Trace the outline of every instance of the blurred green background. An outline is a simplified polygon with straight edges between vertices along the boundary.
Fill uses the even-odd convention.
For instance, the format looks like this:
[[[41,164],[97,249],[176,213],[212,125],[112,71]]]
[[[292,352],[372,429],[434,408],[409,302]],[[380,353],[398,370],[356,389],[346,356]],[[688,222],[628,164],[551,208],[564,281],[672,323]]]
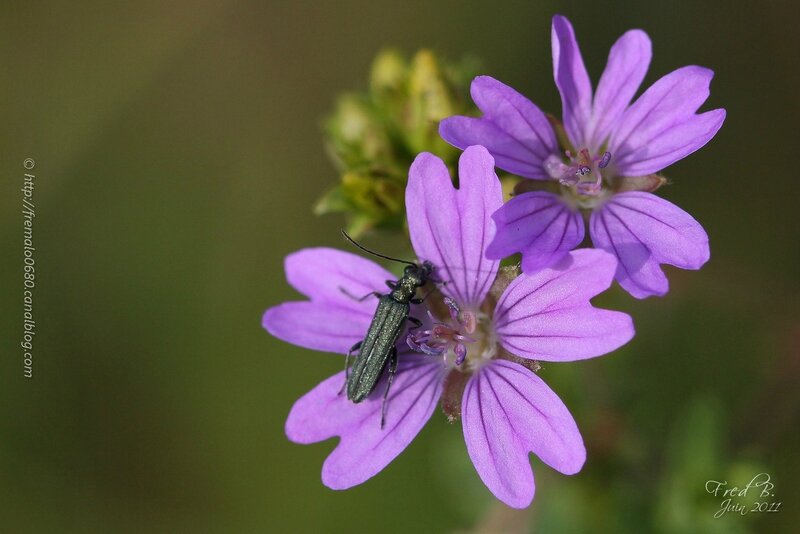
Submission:
[[[508,2],[220,2],[163,0],[131,3],[5,3],[0,24],[0,177],[0,336],[0,531],[9,532],[427,532],[515,529],[542,532],[786,532],[800,522],[800,432],[800,255],[798,223],[798,11],[793,2]],[[639,335],[612,356],[574,364],[546,365],[541,375],[564,399],[579,423],[590,454],[584,470],[575,477],[560,476],[533,458],[538,488],[533,507],[519,514],[496,504],[469,464],[460,430],[437,414],[405,453],[373,480],[348,492],[333,492],[319,483],[321,463],[334,444],[292,445],[283,436],[284,419],[295,399],[342,366],[340,358],[299,349],[271,338],[259,325],[264,308],[297,297],[284,282],[282,258],[291,251],[313,245],[345,246],[338,233],[341,216],[313,217],[310,207],[338,178],[323,149],[320,124],[340,92],[365,89],[370,61],[383,46],[394,45],[409,53],[428,46],[448,57],[480,56],[487,72],[520,90],[548,111],[561,111],[550,65],[549,23],[554,12],[573,20],[591,76],[597,80],[612,42],[628,28],[643,27],[654,41],[654,57],[646,83],[684,64],[701,64],[717,71],[707,108],[727,107],[728,121],[709,146],[665,172],[675,183],[661,192],[701,221],[711,237],[712,259],[699,273],[669,269],[672,291],[664,298],[635,301],[616,288],[597,302],[632,313]],[[25,380],[22,370],[22,240],[21,191],[24,158],[35,159],[36,253],[34,380]],[[741,486],[762,470],[771,475],[780,512],[713,517],[722,500],[704,492],[705,481],[716,478]],[[372,237],[366,243],[396,250],[402,242]]]

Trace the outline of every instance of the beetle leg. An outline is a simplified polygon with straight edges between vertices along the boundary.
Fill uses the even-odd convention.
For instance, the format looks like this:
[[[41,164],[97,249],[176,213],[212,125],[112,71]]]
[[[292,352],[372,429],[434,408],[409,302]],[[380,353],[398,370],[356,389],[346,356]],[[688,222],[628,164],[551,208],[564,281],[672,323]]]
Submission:
[[[381,429],[383,429],[385,421],[387,401],[389,390],[397,371],[398,361],[397,348],[394,347],[390,356],[387,385],[383,397],[381,409]]]
[[[414,317],[410,316],[406,319],[414,325],[408,329],[409,331],[414,330],[421,327],[423,325],[422,321]]]
[[[374,291],[367,294],[361,297],[357,297],[349,292],[343,287],[340,286],[339,288],[342,293],[354,300],[358,302],[364,302],[368,297],[374,296],[379,298],[383,296],[380,292]]]
[[[435,285],[443,285],[447,286],[446,285],[451,282],[447,280],[438,279],[434,277],[430,276],[432,277],[428,277],[428,280]]]
[[[353,352],[357,350],[361,347],[363,340],[353,345],[346,355],[345,366],[345,380],[340,391],[336,394],[341,395],[345,389],[349,378],[350,359]]]
[[[425,299],[427,299],[436,288],[435,287],[430,290],[421,298],[413,298],[409,301],[413,304],[419,304],[423,303]]]
[[[388,288],[392,290],[395,290],[396,288],[396,282],[392,280],[386,280],[385,282]]]

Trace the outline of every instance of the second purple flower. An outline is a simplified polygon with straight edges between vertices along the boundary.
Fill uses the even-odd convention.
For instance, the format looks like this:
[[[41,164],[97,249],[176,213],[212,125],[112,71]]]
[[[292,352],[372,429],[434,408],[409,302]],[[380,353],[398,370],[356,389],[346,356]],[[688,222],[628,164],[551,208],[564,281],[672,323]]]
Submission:
[[[534,180],[553,180],[560,184],[560,195],[545,191],[528,191],[513,198],[497,212],[498,235],[486,252],[495,259],[522,252],[522,269],[529,273],[558,261],[585,238],[583,213],[590,213],[589,230],[594,246],[615,255],[619,261],[615,279],[635,298],[666,294],[669,283],[659,264],[668,264],[687,269],[699,269],[709,258],[708,237],[698,222],[678,207],[652,194],[665,180],[654,174],[702,147],[718,132],[726,116],[723,108],[699,114],[695,113],[708,97],[713,71],[697,66],[682,67],[661,78],[630,104],[650,65],[651,41],[642,30],[628,30],[612,47],[605,70],[594,93],[571,24],[565,17],[555,16],[552,25],[552,45],[554,78],[562,99],[563,136],[559,136],[545,114],[527,98],[493,78],[484,75],[473,80],[471,95],[483,114],[480,118],[454,116],[439,123],[442,138],[461,149],[477,144],[487,147],[501,169]]]

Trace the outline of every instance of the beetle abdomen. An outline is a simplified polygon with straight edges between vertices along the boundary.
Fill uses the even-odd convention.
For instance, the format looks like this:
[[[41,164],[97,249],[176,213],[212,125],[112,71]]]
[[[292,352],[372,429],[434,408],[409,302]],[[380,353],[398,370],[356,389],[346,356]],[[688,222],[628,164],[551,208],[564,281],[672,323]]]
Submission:
[[[347,382],[347,393],[348,399],[356,403],[363,401],[375,388],[391,355],[409,312],[410,307],[408,303],[398,302],[389,295],[385,295],[380,298],[377,309],[351,370]]]

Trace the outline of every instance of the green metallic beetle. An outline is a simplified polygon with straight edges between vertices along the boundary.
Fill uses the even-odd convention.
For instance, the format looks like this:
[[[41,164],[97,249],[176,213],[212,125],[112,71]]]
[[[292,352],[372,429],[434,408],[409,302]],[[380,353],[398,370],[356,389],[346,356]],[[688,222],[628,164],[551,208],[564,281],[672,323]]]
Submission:
[[[402,278],[397,281],[387,280],[386,284],[392,291],[387,295],[376,291],[359,298],[349,294],[344,287],[339,289],[359,302],[373,296],[380,299],[371,323],[363,340],[353,345],[346,356],[345,365],[346,379],[341,391],[347,390],[347,398],[355,403],[360,403],[370,395],[374,390],[388,364],[388,377],[386,389],[383,396],[381,415],[381,429],[384,426],[388,393],[397,370],[398,358],[396,344],[407,320],[415,325],[411,329],[422,326],[421,321],[409,315],[410,305],[422,303],[425,298],[415,298],[416,291],[428,282],[434,270],[433,264],[428,261],[417,264],[376,253],[355,242],[346,232],[342,231],[343,235],[352,243],[362,250],[376,256],[406,264]],[[359,356],[351,368],[350,360],[356,350]]]

